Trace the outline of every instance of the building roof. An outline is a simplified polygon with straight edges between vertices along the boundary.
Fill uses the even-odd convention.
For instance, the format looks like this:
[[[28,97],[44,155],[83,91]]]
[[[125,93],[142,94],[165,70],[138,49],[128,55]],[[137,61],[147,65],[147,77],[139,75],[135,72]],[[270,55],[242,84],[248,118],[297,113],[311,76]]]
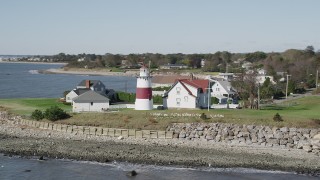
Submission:
[[[188,92],[191,96],[197,97],[196,94],[192,94],[192,91],[185,85],[187,84],[191,86],[196,88],[197,89],[201,89],[203,93],[204,92],[205,92],[208,87],[209,83],[209,80],[201,80],[197,79],[195,80],[183,79],[180,79],[176,80],[175,84],[171,86],[171,88],[166,92],[164,96],[167,96],[169,91],[172,91],[170,90],[174,88],[173,87],[178,83],[181,83],[182,85]]]
[[[181,79],[183,80],[177,80],[179,81],[187,84],[196,88],[201,88],[203,93],[204,92],[205,92],[209,85],[209,80],[203,80],[199,79],[193,80],[185,79]]]
[[[88,91],[84,93],[77,97],[73,99],[74,102],[79,103],[85,103],[96,102],[94,103],[103,102],[109,102],[109,98],[106,97],[100,94],[95,92],[96,91]]]
[[[100,83],[104,84],[99,80],[89,80],[90,82],[90,87],[95,85],[100,82]],[[83,80],[76,86],[86,86],[86,81],[88,80]]]
[[[78,96],[86,92],[92,90],[88,88],[78,88],[73,90]]]
[[[173,84],[175,83],[177,79],[185,79],[189,77],[189,76],[173,75],[167,75],[163,76],[153,76],[152,81],[152,83],[161,84]]]
[[[228,81],[215,81],[215,82],[220,84],[227,92],[229,94],[236,94],[236,92],[232,87],[231,83]]]

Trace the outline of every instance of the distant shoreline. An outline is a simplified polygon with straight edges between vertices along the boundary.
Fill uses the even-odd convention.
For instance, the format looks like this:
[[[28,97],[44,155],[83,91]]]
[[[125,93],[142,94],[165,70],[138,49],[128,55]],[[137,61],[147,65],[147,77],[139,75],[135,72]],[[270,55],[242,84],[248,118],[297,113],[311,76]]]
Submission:
[[[138,72],[136,71],[118,72],[111,72],[93,71],[89,71],[71,70],[57,69],[51,68],[53,69],[50,69],[39,71],[39,73],[48,74],[67,74],[84,75],[88,75],[105,76],[129,76],[133,77],[137,75]]]
[[[19,61],[0,61],[0,63],[5,63],[20,64],[46,64],[61,65],[66,65],[67,63],[50,62],[33,62]]]

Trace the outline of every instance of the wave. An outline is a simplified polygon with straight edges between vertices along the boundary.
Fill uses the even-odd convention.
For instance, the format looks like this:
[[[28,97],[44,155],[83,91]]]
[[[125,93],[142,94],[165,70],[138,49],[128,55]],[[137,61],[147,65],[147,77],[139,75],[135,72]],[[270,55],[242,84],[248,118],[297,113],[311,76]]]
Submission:
[[[29,70],[28,72],[31,74],[39,74],[39,71],[37,70]]]

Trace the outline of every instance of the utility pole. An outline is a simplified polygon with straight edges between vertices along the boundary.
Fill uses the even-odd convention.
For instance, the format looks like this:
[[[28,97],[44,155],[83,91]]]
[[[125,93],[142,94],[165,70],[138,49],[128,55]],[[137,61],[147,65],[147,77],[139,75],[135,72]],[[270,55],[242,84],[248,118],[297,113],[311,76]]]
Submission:
[[[319,73],[317,69],[316,76],[316,91],[318,87],[318,73]]]
[[[258,107],[257,107],[259,111],[260,107],[260,83],[258,83]]]
[[[207,91],[207,96],[208,98],[207,99],[208,103],[207,101],[208,105],[207,103],[208,108],[207,106],[208,112],[210,108],[210,98],[209,100],[211,93],[210,80],[208,82],[208,88],[206,88],[208,92]]]
[[[287,74],[286,77],[287,77],[286,88],[286,99],[287,101],[288,88],[288,80],[289,76],[292,76]]]

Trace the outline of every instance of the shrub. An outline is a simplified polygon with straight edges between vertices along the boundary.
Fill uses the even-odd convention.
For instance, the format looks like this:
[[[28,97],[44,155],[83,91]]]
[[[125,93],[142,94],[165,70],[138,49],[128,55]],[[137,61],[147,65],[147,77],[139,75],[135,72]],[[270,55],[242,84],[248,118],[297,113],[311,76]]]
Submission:
[[[42,111],[41,110],[37,110],[36,108],[36,110],[32,112],[31,117],[33,119],[38,121],[43,119],[44,117],[44,115]]]
[[[200,117],[202,120],[206,120],[207,118],[206,114],[204,113],[202,113]]]
[[[276,113],[273,118],[273,120],[278,122],[283,121],[283,120],[279,113]]]
[[[219,99],[215,97],[211,97],[211,104],[218,104],[219,103]]]
[[[70,115],[68,114],[60,108],[56,106],[53,106],[45,110],[44,115],[45,118],[49,120],[54,121],[62,119],[65,119],[70,117]]]

